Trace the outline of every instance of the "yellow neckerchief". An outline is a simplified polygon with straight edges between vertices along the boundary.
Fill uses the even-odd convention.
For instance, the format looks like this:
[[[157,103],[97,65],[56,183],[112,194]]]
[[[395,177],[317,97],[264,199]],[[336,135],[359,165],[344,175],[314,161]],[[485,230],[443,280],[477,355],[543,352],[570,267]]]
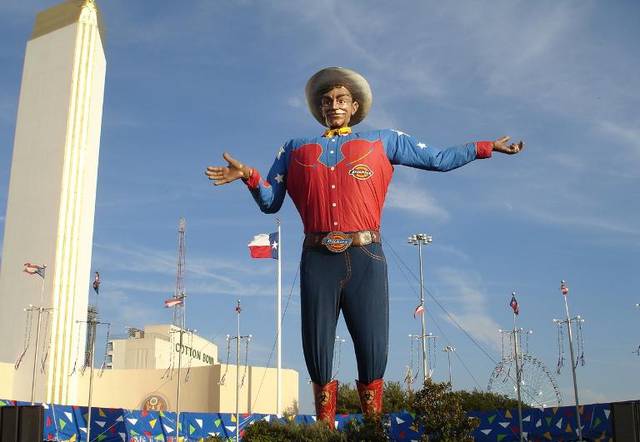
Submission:
[[[332,137],[338,136],[342,136],[347,135],[352,133],[352,131],[350,127],[339,127],[341,128],[333,129],[328,129],[324,132],[323,137],[334,138]]]

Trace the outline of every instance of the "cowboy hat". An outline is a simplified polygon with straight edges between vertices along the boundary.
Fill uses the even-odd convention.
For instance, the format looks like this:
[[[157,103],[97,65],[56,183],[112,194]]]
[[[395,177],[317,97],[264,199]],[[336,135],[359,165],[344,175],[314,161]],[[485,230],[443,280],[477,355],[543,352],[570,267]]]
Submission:
[[[368,82],[363,76],[353,70],[341,67],[329,67],[321,70],[314,74],[308,81],[305,88],[306,100],[310,111],[317,121],[324,126],[326,124],[320,108],[321,96],[334,86],[339,85],[346,87],[352,95],[353,99],[358,102],[359,106],[358,110],[350,121],[351,127],[363,121],[370,109],[372,104],[372,93]]]

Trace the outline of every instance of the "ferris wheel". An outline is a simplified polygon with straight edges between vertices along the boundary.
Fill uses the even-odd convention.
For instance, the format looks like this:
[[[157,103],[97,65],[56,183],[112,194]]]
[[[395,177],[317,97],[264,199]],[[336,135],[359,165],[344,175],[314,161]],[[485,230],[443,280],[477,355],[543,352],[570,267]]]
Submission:
[[[529,354],[518,355],[520,360],[521,372],[521,396],[523,402],[533,407],[542,408],[560,405],[562,399],[560,391],[552,374],[541,361]],[[514,356],[510,355],[499,362],[491,374],[487,390],[516,400],[516,368]]]
[[[488,385],[488,391],[506,396],[513,399],[517,399],[516,378],[517,380],[515,354],[510,350],[515,347],[513,341],[515,334],[519,343],[524,341],[524,351],[519,351],[517,356],[520,368],[520,388],[522,401],[532,407],[542,408],[561,405],[562,397],[555,378],[545,365],[539,359],[528,353],[528,337],[532,332],[521,329],[517,329],[513,331],[500,331],[502,335],[502,359],[496,366],[491,374]]]

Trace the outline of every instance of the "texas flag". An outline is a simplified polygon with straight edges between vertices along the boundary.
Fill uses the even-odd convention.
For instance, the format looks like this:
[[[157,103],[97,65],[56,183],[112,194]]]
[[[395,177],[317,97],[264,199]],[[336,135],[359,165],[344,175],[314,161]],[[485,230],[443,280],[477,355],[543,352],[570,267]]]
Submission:
[[[519,305],[517,300],[515,296],[515,292],[513,292],[512,295],[512,297],[509,305],[512,309],[515,315],[519,315]]]
[[[279,251],[279,241],[278,232],[268,234],[261,234],[254,236],[253,240],[248,245],[250,252],[251,258],[267,258],[278,259]]]

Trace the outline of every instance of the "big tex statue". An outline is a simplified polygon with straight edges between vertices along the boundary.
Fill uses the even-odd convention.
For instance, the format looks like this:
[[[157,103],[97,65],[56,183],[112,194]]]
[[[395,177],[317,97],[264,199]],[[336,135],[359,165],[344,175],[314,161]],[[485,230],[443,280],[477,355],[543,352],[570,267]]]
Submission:
[[[357,386],[363,412],[367,414],[382,413],[383,377],[387,363],[389,302],[388,298],[387,267],[381,244],[380,219],[387,189],[392,177],[394,165],[403,165],[426,170],[449,171],[475,160],[490,157],[493,151],[514,155],[523,149],[523,142],[509,144],[509,136],[493,141],[480,141],[442,149],[426,145],[408,134],[395,130],[352,131],[352,127],[361,122],[369,112],[372,102],[372,92],[365,78],[353,70],[337,67],[321,69],[308,80],[305,92],[310,113],[327,129],[322,135],[288,140],[279,150],[266,179],[255,169],[223,153],[228,166],[207,168],[206,175],[218,186],[242,178],[263,213],[274,213],[280,209],[287,191],[303,219],[305,236],[300,267],[301,280],[302,340],[305,359],[313,385],[317,418],[333,425],[336,407],[337,381],[331,380],[333,353],[337,321],[341,310],[354,344],[358,368]]]

